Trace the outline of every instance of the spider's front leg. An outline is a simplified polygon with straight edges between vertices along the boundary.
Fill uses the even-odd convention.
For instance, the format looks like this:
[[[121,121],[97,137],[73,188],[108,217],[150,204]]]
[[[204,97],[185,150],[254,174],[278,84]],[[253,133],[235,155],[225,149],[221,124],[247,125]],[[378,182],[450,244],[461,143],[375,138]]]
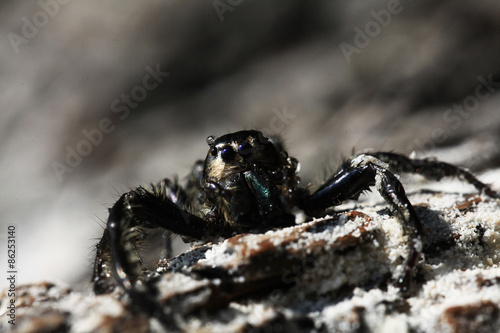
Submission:
[[[315,192],[304,199],[301,207],[309,215],[319,215],[327,208],[338,205],[347,200],[356,200],[363,191],[369,190],[370,186],[375,185],[380,194],[389,204],[392,211],[402,223],[404,233],[409,235],[409,253],[402,276],[396,281],[403,294],[409,291],[412,278],[412,273],[422,251],[423,225],[409,200],[401,183],[388,169],[388,165],[372,156],[362,154],[351,161],[343,164],[339,172],[330,178]]]
[[[158,318],[168,327],[174,325],[166,319],[163,311],[160,306],[154,299],[146,286],[139,286],[135,284],[136,278],[144,268],[137,252],[137,244],[143,239],[145,230],[160,227],[173,233],[199,240],[203,239],[208,223],[203,219],[188,212],[179,206],[185,194],[176,184],[167,179],[148,190],[141,187],[122,195],[109,211],[109,216],[104,234],[97,246],[97,250],[93,276],[94,290],[97,294],[111,291],[115,287],[114,280],[123,288],[130,297],[133,303],[149,314]]]
[[[404,155],[391,152],[376,152],[368,154],[388,164],[389,164],[390,169],[398,173],[402,172],[420,174],[428,179],[438,181],[446,177],[452,177],[467,182],[472,185],[479,191],[493,198],[500,198],[500,194],[488,185],[480,181],[469,171],[449,163],[439,161],[434,158],[427,158],[421,159],[408,157]]]

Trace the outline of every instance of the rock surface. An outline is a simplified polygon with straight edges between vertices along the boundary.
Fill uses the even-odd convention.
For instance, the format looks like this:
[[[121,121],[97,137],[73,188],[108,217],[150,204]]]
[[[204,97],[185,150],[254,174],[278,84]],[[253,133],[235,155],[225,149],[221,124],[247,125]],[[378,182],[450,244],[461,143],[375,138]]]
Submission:
[[[409,296],[404,298],[392,283],[401,272],[407,252],[406,241],[399,222],[389,212],[385,203],[375,194],[360,202],[346,206],[332,216],[261,234],[242,234],[217,243],[194,246],[191,250],[172,259],[161,261],[157,267],[158,300],[175,323],[184,331],[220,332],[224,331],[303,332],[385,332],[389,331],[406,332],[491,332],[500,330],[500,203],[485,196],[453,190],[453,183],[448,183],[447,192],[424,189],[414,189],[408,194],[425,226],[425,244]],[[16,332],[46,332],[61,331],[84,332],[138,332],[163,331],[158,321],[138,312],[119,289],[109,295],[96,296],[89,292],[77,292],[50,282],[18,286]],[[4,290],[0,307],[5,310],[8,299]],[[2,331],[12,331],[13,327],[2,320]],[[489,172],[488,177],[500,177],[500,169]],[[438,183],[427,183],[424,188],[439,187]]]

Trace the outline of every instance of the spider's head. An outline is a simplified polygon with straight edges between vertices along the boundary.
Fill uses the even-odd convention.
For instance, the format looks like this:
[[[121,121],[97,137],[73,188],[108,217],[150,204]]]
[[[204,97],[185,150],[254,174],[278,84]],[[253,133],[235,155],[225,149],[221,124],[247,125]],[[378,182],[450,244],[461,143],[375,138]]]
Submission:
[[[253,130],[246,130],[225,135],[218,138],[211,136],[207,138],[209,149],[205,163],[205,180],[217,183],[237,173],[241,173],[246,171],[259,169],[264,170],[276,170],[282,167],[286,161],[284,157],[273,142],[269,139],[263,136],[261,132]]]
[[[207,139],[209,150],[205,162],[202,185],[207,199],[213,206],[218,215],[231,225],[233,229],[242,232],[270,223],[274,225],[283,224],[289,225],[294,219],[291,214],[286,214],[287,206],[284,202],[287,186],[284,182],[295,183],[294,173],[295,167],[279,142],[265,137],[261,132],[253,130],[246,130],[225,135],[218,138],[211,136]]]

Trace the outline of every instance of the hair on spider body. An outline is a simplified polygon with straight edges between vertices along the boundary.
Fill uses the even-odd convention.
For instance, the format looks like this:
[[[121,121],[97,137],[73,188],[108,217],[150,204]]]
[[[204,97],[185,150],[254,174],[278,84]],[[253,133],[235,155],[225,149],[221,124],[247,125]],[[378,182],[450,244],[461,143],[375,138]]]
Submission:
[[[455,177],[471,184],[490,197],[499,198],[499,194],[489,186],[481,182],[467,170],[433,159],[418,159],[391,152],[373,152],[362,154],[345,161],[337,171],[312,193],[306,188],[301,186],[298,174],[299,162],[288,155],[281,140],[276,137],[269,138],[254,130],[245,130],[217,137],[209,136],[206,141],[209,147],[205,160],[196,162],[184,186],[167,178],[149,188],[139,187],[122,195],[110,210],[106,228],[97,248],[93,274],[94,290],[96,294],[110,292],[117,286],[121,287],[139,309],[157,318],[168,328],[176,329],[175,320],[171,318],[156,300],[154,290],[146,283],[139,283],[146,270],[137,249],[147,231],[158,228],[180,236],[186,240],[211,241],[247,232],[262,232],[272,229],[295,225],[295,210],[300,209],[310,217],[323,215],[325,211],[348,200],[357,200],[360,194],[374,186],[388,204],[390,209],[401,223],[404,233],[408,235],[408,254],[402,275],[394,279],[403,294],[409,293],[413,275],[422,251],[424,234],[423,226],[395,173],[415,173],[434,180],[439,180],[445,177]]]

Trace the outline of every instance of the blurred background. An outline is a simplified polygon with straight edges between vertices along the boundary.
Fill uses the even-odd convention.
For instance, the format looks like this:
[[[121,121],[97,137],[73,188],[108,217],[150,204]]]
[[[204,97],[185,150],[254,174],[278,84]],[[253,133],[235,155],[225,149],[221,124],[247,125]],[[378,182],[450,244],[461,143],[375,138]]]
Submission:
[[[280,134],[285,140],[289,153],[301,161],[303,182],[317,185],[341,158],[364,149],[391,150],[423,156],[432,155],[470,168],[481,174],[500,165],[499,135],[500,125],[500,4],[497,0],[469,1],[396,0],[363,2],[315,0],[94,1],[42,0],[35,2],[2,1],[0,7],[0,233],[5,241],[8,223],[17,225],[18,283],[48,280],[79,288],[88,288],[93,260],[93,246],[101,236],[108,209],[127,189],[177,175],[182,179],[195,160],[206,156],[206,137],[249,128],[261,129],[267,134]],[[6,264],[6,246],[1,246],[1,268]]]

